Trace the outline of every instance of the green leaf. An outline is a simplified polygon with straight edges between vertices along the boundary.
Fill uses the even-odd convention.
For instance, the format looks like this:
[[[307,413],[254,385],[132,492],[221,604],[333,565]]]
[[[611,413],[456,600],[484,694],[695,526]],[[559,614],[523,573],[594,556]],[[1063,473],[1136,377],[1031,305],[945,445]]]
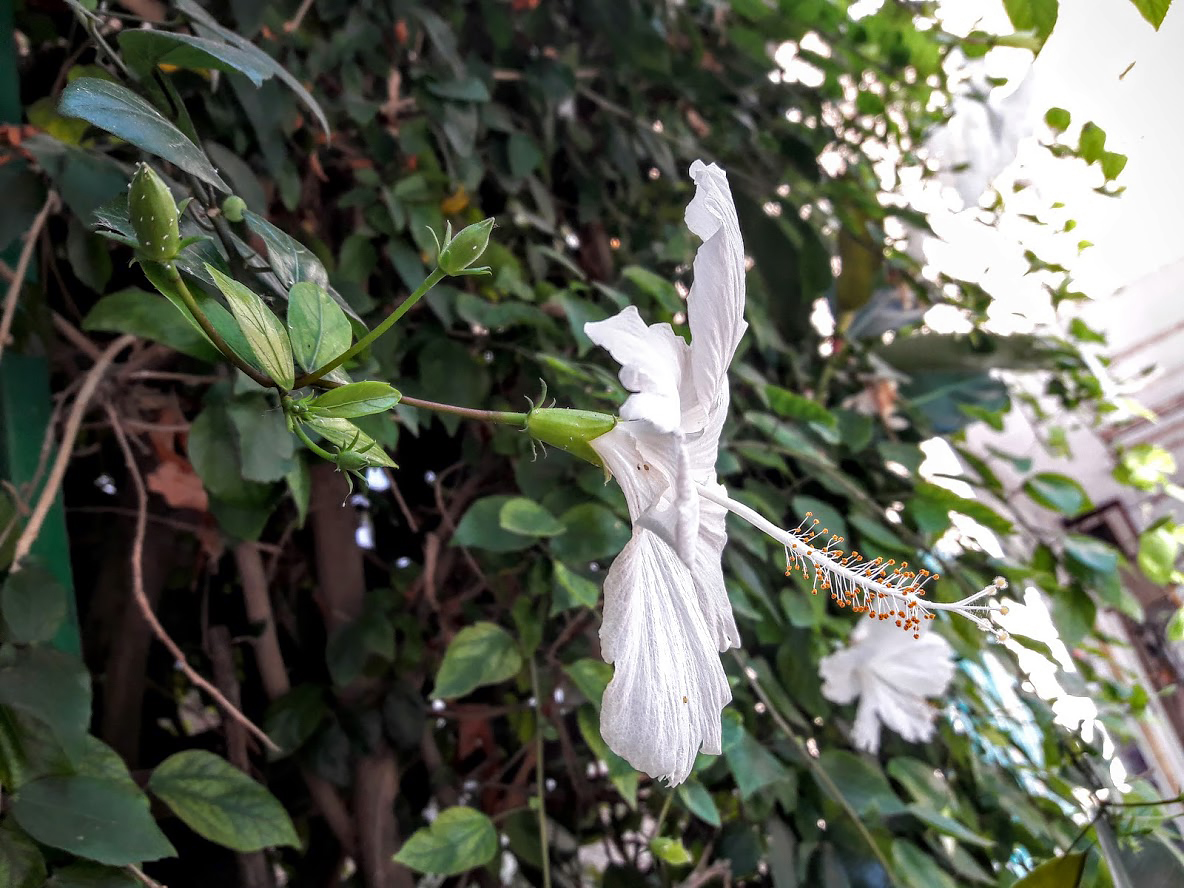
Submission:
[[[747,800],[759,790],[790,777],[790,773],[779,759],[747,732],[737,720],[726,717],[723,721],[723,748],[728,766],[734,777],[742,799]]]
[[[1044,862],[1014,884],[1011,888],[1063,888],[1079,885],[1086,862],[1086,853],[1071,853]]]
[[[1013,26],[1019,31],[1033,31],[1041,43],[1047,40],[1057,22],[1059,7],[1058,0],[1004,0],[1004,6]]]
[[[401,396],[399,391],[387,383],[379,381],[369,380],[345,385],[328,391],[312,400],[309,406],[316,408],[327,416],[342,418],[354,418],[383,412],[390,409],[397,404]]]
[[[610,780],[621,796],[633,810],[637,808],[637,798],[640,779],[638,772],[624,759],[609,748],[601,733],[599,716],[596,708],[590,704],[583,704],[577,712],[577,723],[581,734],[591,754],[592,758],[605,763]]]
[[[584,696],[598,708],[601,704],[604,692],[613,675],[613,667],[603,661],[589,658],[582,658],[572,663],[562,666],[564,671]]]
[[[863,758],[845,750],[829,749],[822,753],[819,760],[822,767],[854,809],[862,815],[867,816],[876,813],[883,815],[898,813],[904,808],[880,768]]]
[[[124,58],[132,69],[143,75],[150,74],[155,67],[163,63],[190,70],[215,70],[244,74],[257,88],[274,73],[267,66],[259,64],[258,56],[247,53],[226,43],[192,35],[162,30],[136,29],[122,30],[118,39]]]
[[[348,420],[335,417],[314,417],[306,423],[307,428],[311,429],[340,450],[351,448],[365,457],[369,466],[397,468],[397,464],[377,444],[374,439]]]
[[[559,561],[553,561],[553,589],[550,616],[576,606],[595,608],[600,596],[600,585],[572,571]]]
[[[83,320],[82,329],[88,331],[131,333],[142,338],[160,342],[181,353],[212,363],[221,360],[220,353],[193,324],[178,324],[176,309],[168,302],[146,291],[132,287],[106,295],[94,305]]]
[[[910,886],[925,886],[925,888],[958,888],[957,884],[949,874],[945,872],[935,860],[912,843],[904,840],[896,840],[892,846],[892,859],[894,867],[899,875],[903,876],[903,883]],[[1062,888],[1067,888],[1070,883],[1066,883]]]
[[[261,298],[246,286],[206,263],[206,269],[225,298],[247,341],[265,373],[285,389],[291,389],[294,382],[294,368],[291,344],[284,326]]]
[[[38,562],[30,561],[18,572],[9,576],[0,589],[0,614],[3,618],[5,640],[23,644],[47,641],[54,636],[68,612],[68,594],[53,574]]]
[[[568,509],[559,519],[567,529],[565,533],[552,539],[549,544],[552,554],[557,558],[570,563],[579,564],[613,556],[621,550],[630,537],[630,527],[607,508],[597,503],[583,503]]]
[[[1143,17],[1158,31],[1171,5],[1172,0],[1132,0],[1133,4]]]
[[[36,844],[21,832],[11,821],[0,823],[0,884],[8,888],[43,888],[46,876],[45,862]]]
[[[567,527],[561,523],[545,508],[529,498],[521,497],[514,497],[503,503],[498,514],[499,526],[504,530],[524,536],[541,537],[549,537],[564,533]]]
[[[676,866],[682,866],[693,862],[693,858],[680,839],[658,836],[651,840],[650,849],[657,858],[669,864]]]
[[[293,688],[270,705],[264,718],[263,727],[268,736],[287,753],[294,752],[307,741],[330,714],[321,685],[303,684]]]
[[[501,682],[516,675],[522,666],[522,658],[514,641],[505,630],[493,623],[479,622],[458,632],[449,645],[437,675],[435,687],[431,695],[433,699],[449,699],[463,696],[480,687]]]
[[[55,650],[34,647],[14,650],[4,666],[0,666],[0,703],[28,714],[47,726],[70,759],[75,761],[84,751],[90,719],[91,695],[90,676],[81,660]]]
[[[1056,132],[1061,133],[1068,129],[1071,122],[1071,116],[1069,111],[1058,107],[1052,107],[1046,113],[1044,119],[1047,125]]]
[[[709,825],[719,827],[722,822],[719,810],[713,798],[706,788],[697,780],[692,778],[677,787],[677,796],[690,812]]]
[[[832,428],[837,425],[837,418],[822,405],[812,399],[802,396],[776,385],[767,385],[764,390],[772,409],[780,416],[805,422],[816,422]]]
[[[132,785],[100,778],[74,775],[44,777],[24,785],[12,799],[12,815],[24,830],[37,841],[87,859],[115,866],[140,863],[175,855],[175,850],[151,817],[147,796]]]
[[[326,647],[326,662],[335,686],[344,688],[351,684],[363,674],[372,656],[388,663],[395,658],[395,639],[394,626],[384,612],[372,602],[368,602],[360,617],[333,630]]]
[[[63,868],[57,869],[43,888],[141,888],[142,883],[127,871],[123,869],[87,862],[77,862]]]
[[[516,179],[522,178],[533,172],[543,161],[543,155],[532,138],[524,133],[516,131],[510,134],[507,143],[507,151],[510,176]]]
[[[58,109],[64,116],[79,118],[177,166],[228,194],[231,190],[219,176],[202,150],[187,138],[183,132],[159,113],[152,105],[130,90],[116,83],[91,77],[80,77],[71,82],[63,92]]]
[[[492,821],[484,814],[468,806],[457,806],[444,809],[429,826],[418,830],[407,840],[393,860],[418,872],[448,876],[455,875],[489,863],[498,853],[498,837]]]
[[[1118,558],[1116,551],[1108,544],[1098,539],[1081,534],[1071,533],[1066,535],[1063,542],[1066,554],[1073,560],[1094,572],[1106,574],[1117,570]]]
[[[178,0],[178,6],[193,23],[198,33],[203,36],[214,36],[237,49],[251,58],[253,65],[260,70],[269,72],[281,80],[313,114],[327,136],[330,130],[325,114],[316,101],[295,76],[259,48],[238,34],[222,26],[199,5],[191,0]]]
[[[289,293],[287,324],[295,360],[306,372],[317,369],[348,349],[352,341],[352,330],[348,319],[340,307],[323,287],[312,281],[303,281],[292,286]]]
[[[1101,157],[1101,167],[1104,175],[1107,181],[1117,179],[1124,169],[1128,161],[1127,155],[1114,152],[1104,151]]]
[[[1148,529],[1140,535],[1137,562],[1139,568],[1147,578],[1157,585],[1166,586],[1171,582],[1180,548],[1180,542],[1173,525],[1169,523],[1163,523]]]
[[[513,498],[502,494],[476,500],[464,514],[452,538],[453,545],[484,549],[495,552],[512,552],[528,548],[535,542],[534,538],[521,535],[502,528],[500,522],[501,508]]]
[[[1106,132],[1091,121],[1085,124],[1079,137],[1078,151],[1083,160],[1091,164],[1101,159],[1105,148]]]
[[[962,842],[986,848],[991,847],[994,843],[991,839],[978,835],[959,822],[923,804],[914,803],[907,806],[908,812],[940,832],[949,835]]]
[[[1165,631],[1167,639],[1174,642],[1179,642],[1184,641],[1184,607],[1180,607],[1173,615],[1167,624]]]
[[[1034,475],[1025,482],[1023,488],[1029,497],[1041,506],[1071,517],[1076,516],[1092,507],[1088,494],[1077,481],[1065,475],[1051,472],[1045,472]]]
[[[282,845],[298,848],[300,844],[290,819],[281,805],[267,789],[219,756],[203,750],[188,750],[171,756],[154,769],[147,787],[196,833],[213,842],[240,852],[249,852]]]
[[[234,429],[242,478],[253,482],[268,483],[283,480],[294,467],[295,439],[287,427],[283,414],[264,396],[252,395],[233,399],[226,406],[227,414]]]

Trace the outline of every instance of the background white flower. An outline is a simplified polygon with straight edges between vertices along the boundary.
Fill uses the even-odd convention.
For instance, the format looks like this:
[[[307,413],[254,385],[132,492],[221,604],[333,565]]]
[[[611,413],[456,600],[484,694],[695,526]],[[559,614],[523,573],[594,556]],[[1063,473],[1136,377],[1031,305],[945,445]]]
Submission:
[[[717,487],[714,468],[729,401],[726,373],[744,331],[744,253],[735,209],[724,171],[698,160],[689,168],[697,190],[685,213],[688,227],[703,240],[694,260],[694,280],[686,308],[693,341],[689,345],[667,324],[646,325],[632,305],[606,320],[585,325],[586,334],[621,363],[620,381],[632,393],[620,409],[621,422],[590,444],[625,492],[634,534],[606,576],[604,617],[600,633],[604,659],[617,666],[602,703],[601,731],[609,746],[638,769],[676,784],[687,778],[698,752],[721,752],[721,710],[732,697],[717,652],[740,644],[719,561],[726,538],[724,507],[700,499],[699,486]]]
[[[926,742],[934,732],[934,709],[925,698],[942,696],[946,691],[955,671],[952,648],[945,639],[930,631],[923,631],[918,638],[897,628],[890,620],[864,618],[858,624],[847,647],[823,658],[819,664],[823,695],[833,702],[844,704],[860,699],[851,738],[857,748],[874,753],[878,751],[881,723],[911,742]]]

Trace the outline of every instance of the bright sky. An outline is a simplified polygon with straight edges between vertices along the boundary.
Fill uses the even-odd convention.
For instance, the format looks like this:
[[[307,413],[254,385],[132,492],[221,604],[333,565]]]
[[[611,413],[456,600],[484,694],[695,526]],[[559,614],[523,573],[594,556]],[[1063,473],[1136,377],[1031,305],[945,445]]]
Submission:
[[[1184,169],[1177,89],[1184,79],[1184,2],[1176,2],[1157,33],[1127,1],[1115,0],[1076,0],[1061,3],[1057,26],[1033,66],[1031,90],[1032,114],[1038,119],[1053,105],[1070,110],[1074,123],[1067,136],[1074,145],[1080,125],[1090,119],[1107,132],[1107,149],[1128,155],[1129,163],[1118,181],[1127,190],[1118,200],[1091,193],[1102,178],[1096,167],[1088,172],[1080,162],[1057,161],[1030,138],[1021,143],[1018,162],[1002,178],[1019,177],[1035,183],[1040,200],[1033,194],[1032,209],[1059,200],[1067,204],[1067,216],[1076,220],[1079,226],[1056,247],[1045,237],[1027,238],[1041,252],[1056,252],[1075,273],[1075,280],[1091,295],[1102,296],[1184,255]],[[1012,30],[999,0],[945,0],[940,7],[947,30],[962,33],[975,27],[1001,33]],[[1024,52],[1007,50],[994,52],[988,64],[993,73],[1016,74],[1026,67]],[[1002,284],[1017,268],[1002,261],[984,281],[998,295],[1008,288],[989,285],[993,276]],[[1096,245],[1075,257],[1077,240],[1090,240]],[[970,235],[982,257],[982,228],[976,225],[977,233]],[[1005,195],[1009,204],[1026,204],[1024,196]],[[1049,133],[1038,123],[1035,135],[1044,139]]]

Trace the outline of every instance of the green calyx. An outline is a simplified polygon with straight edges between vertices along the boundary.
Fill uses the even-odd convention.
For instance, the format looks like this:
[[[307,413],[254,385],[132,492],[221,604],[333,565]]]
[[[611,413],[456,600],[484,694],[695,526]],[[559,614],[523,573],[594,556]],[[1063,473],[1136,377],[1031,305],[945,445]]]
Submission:
[[[617,418],[611,415],[590,411],[565,408],[535,408],[530,411],[527,417],[525,429],[533,438],[568,452],[603,469],[603,462],[589,443],[611,430],[617,424]]]
[[[472,264],[480,258],[487,248],[494,223],[494,218],[489,218],[466,227],[453,238],[450,223],[446,226],[445,237],[442,245],[437,241],[439,249],[437,263],[439,269],[450,276],[490,273],[490,268],[469,268]]]
[[[168,262],[175,258],[182,246],[179,231],[179,215],[176,203],[166,184],[150,166],[140,162],[134,172],[128,195],[128,210],[131,223],[137,237],[139,252],[146,258],[161,262]]]
[[[224,200],[221,206],[221,210],[223,214],[230,222],[239,223],[243,221],[244,217],[244,213],[247,208],[244,199],[236,195],[231,195]]]

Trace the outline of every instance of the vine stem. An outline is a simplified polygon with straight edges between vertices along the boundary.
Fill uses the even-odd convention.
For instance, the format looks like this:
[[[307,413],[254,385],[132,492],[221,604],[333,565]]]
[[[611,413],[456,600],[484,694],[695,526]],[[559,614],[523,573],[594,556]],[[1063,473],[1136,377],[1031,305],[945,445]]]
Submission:
[[[896,888],[901,887],[888,860],[865,825],[857,812],[843,794],[841,790],[815,757],[810,752],[782,714],[775,707],[758,679],[755,671],[744,656],[733,650],[733,656],[740,665],[746,681],[763,704],[782,733],[791,741],[811,770],[815,778],[844,810],[885,872],[890,884]]]
[[[315,443],[311,439],[303,429],[301,424],[297,423],[294,427],[295,433],[310,450],[317,455],[330,462],[336,462],[336,457]]]
[[[143,548],[147,519],[148,499],[146,487],[118,414],[108,402],[104,407],[136,490],[138,505],[131,560],[133,600],[158,641],[167,649],[179,668],[191,683],[205,691],[226,714],[240,724],[272,752],[279,753],[281,749],[215,686],[199,674],[189,663],[182,650],[168,634],[156,616],[145,593],[143,578]]]
[[[320,367],[295,379],[294,389],[314,383],[361,352],[385,333],[433,287],[447,275],[437,267],[407,299],[402,302],[395,310],[376,327],[347,350]]]
[[[430,401],[402,395],[398,403],[420,409],[455,415],[470,419],[495,423],[524,427],[527,420],[527,414],[518,412],[493,411],[474,408],[470,408]]]
[[[551,880],[548,832],[546,818],[545,795],[545,777],[543,755],[543,727],[542,702],[536,662],[533,655],[530,660],[530,675],[533,695],[535,700],[536,730],[536,787],[538,802],[538,820],[543,882],[543,888],[551,888]]]
[[[262,373],[233,351],[202,310],[181,276],[173,262],[162,263],[168,279],[175,288],[193,317],[206,335],[227,360],[258,384],[266,388],[276,385],[267,375]]]

